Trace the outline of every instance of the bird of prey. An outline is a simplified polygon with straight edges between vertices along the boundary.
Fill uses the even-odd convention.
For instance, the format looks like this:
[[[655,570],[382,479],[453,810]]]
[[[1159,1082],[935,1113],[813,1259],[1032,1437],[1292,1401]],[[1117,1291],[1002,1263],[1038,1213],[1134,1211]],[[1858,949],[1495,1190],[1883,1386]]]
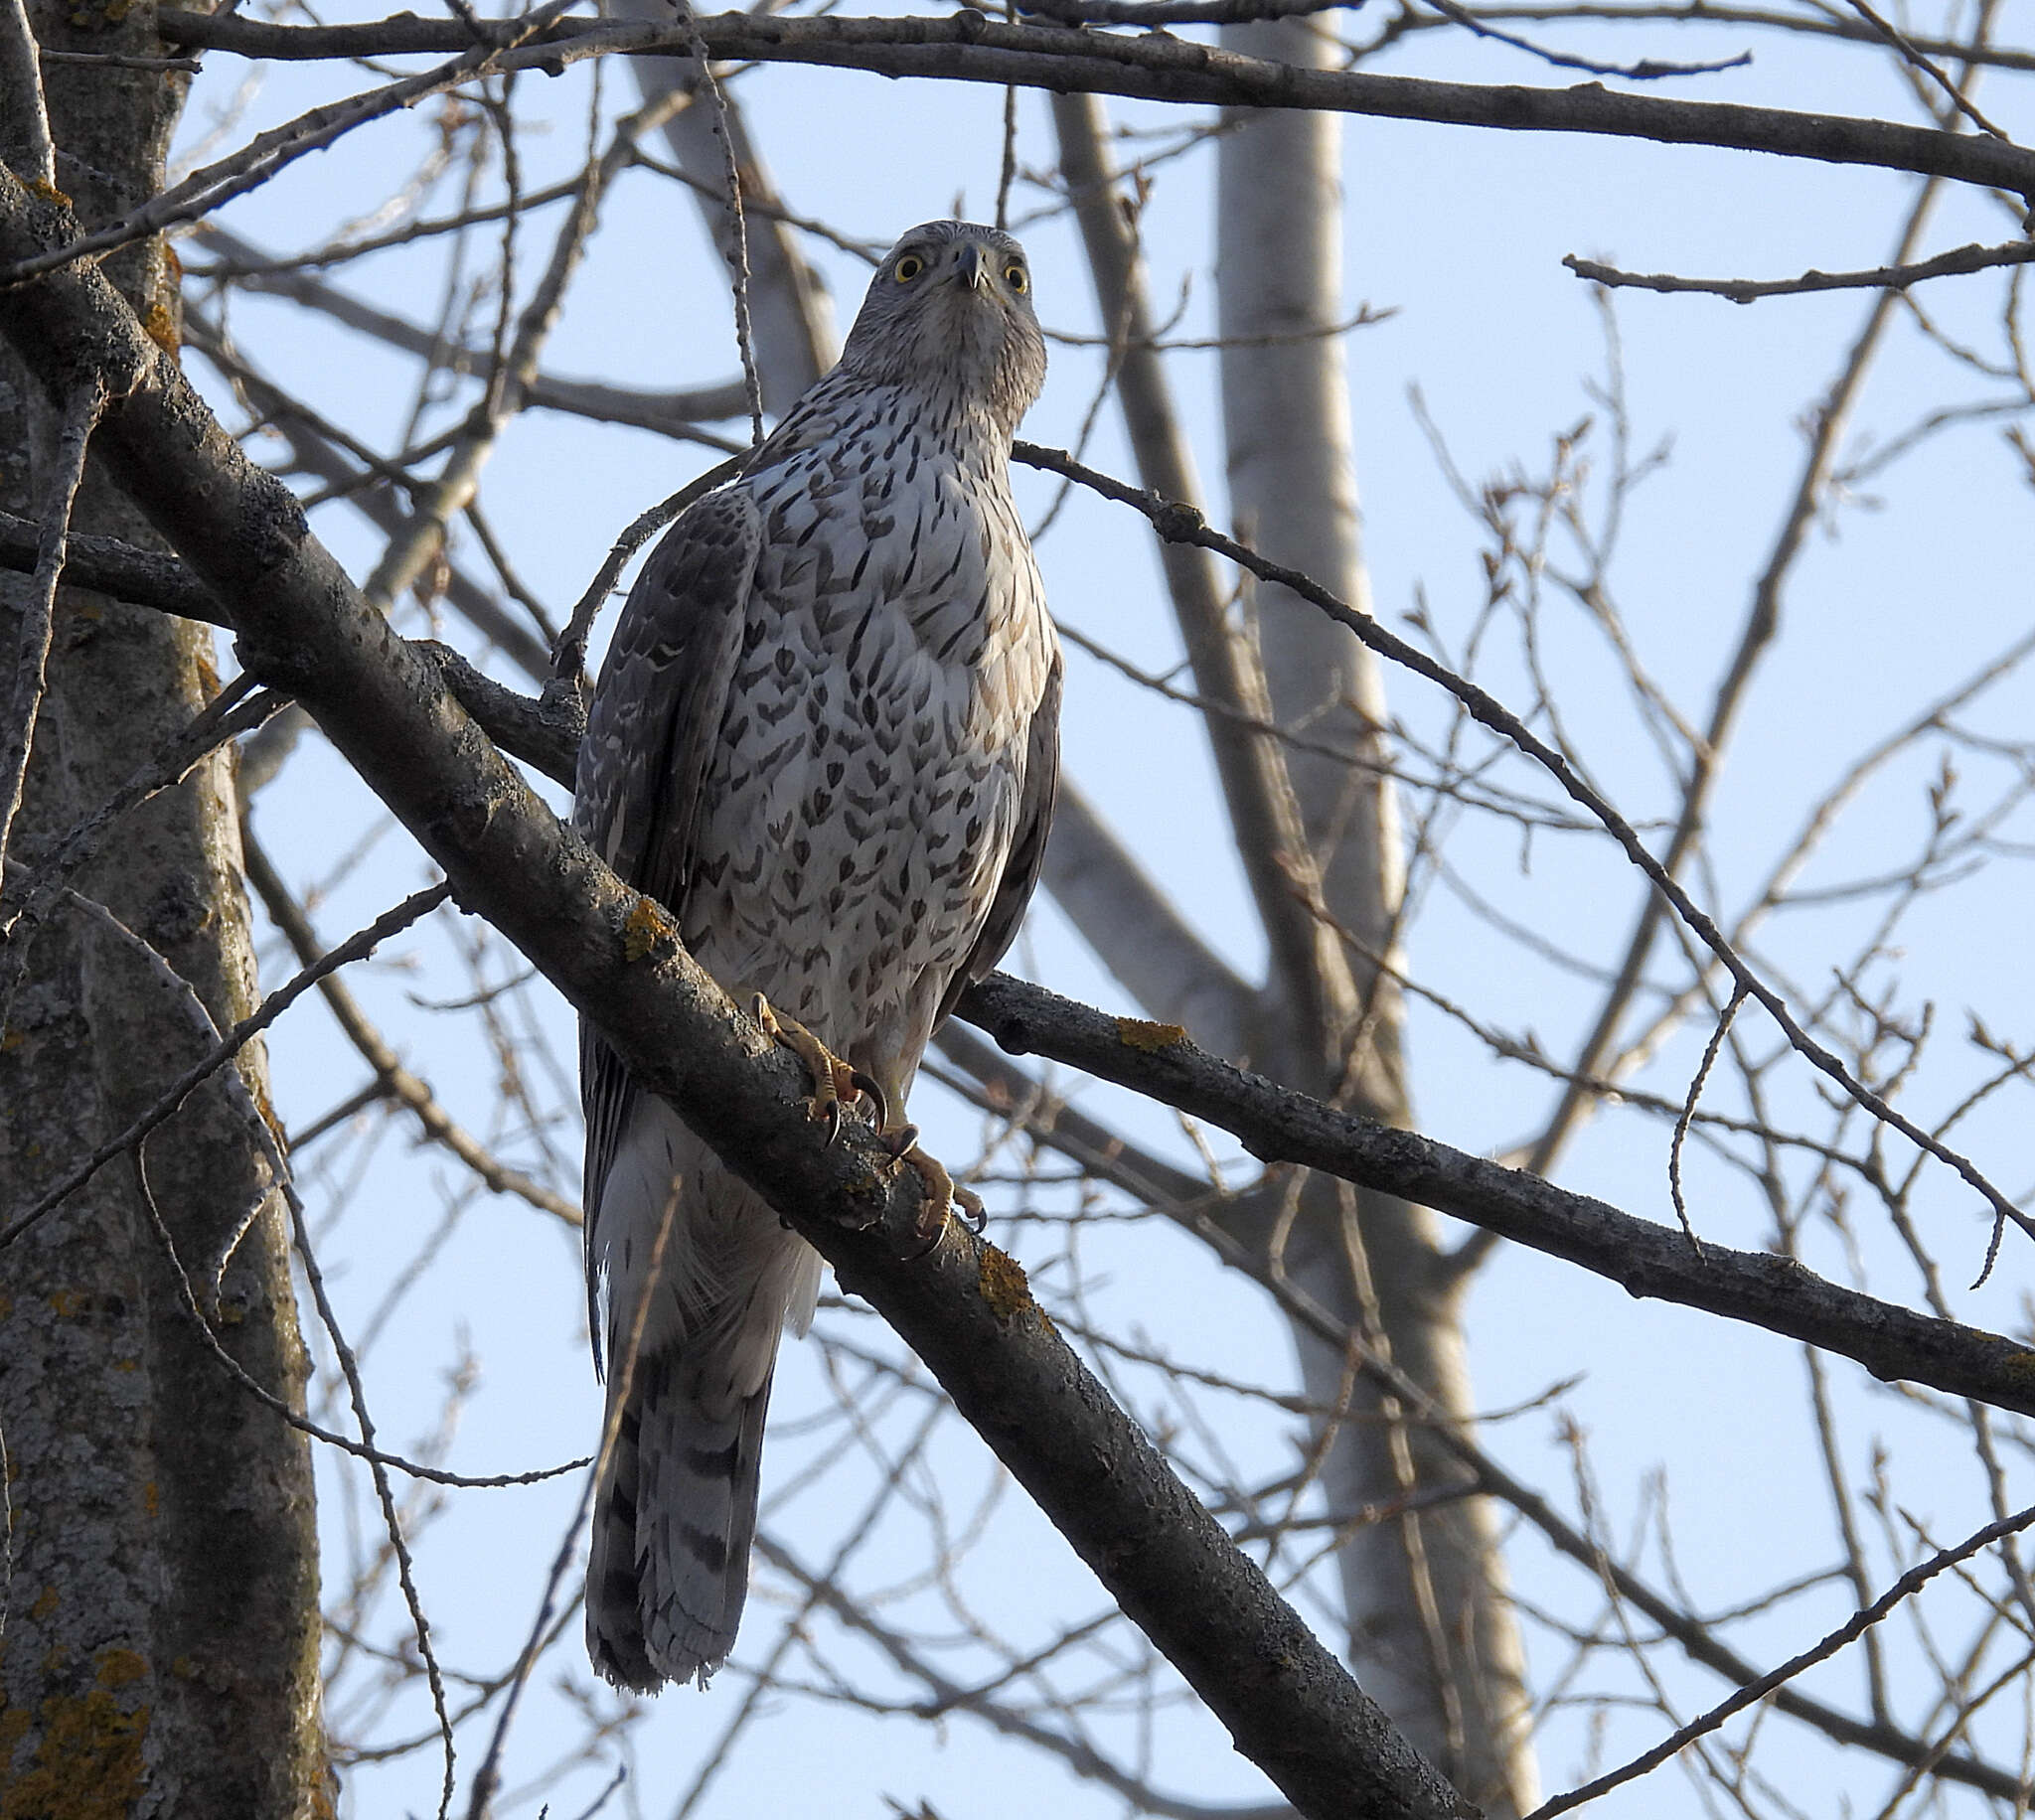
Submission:
[[[943,1200],[952,1185],[900,1117],[926,1043],[968,983],[989,971],[1013,939],[1037,875],[1055,789],[1062,657],[1007,475],[1012,434],[1043,384],[1045,357],[1023,248],[1000,229],[948,220],[912,228],[879,263],[839,364],[796,403],[732,482],[689,507],[654,550],[625,605],[593,700],[577,769],[575,826],[625,881],[671,909],[690,954],[808,1060],[820,1113],[866,1092],[893,1148]],[[659,1100],[639,1090],[596,1031],[581,1027],[586,1266],[597,1355],[604,1350],[610,1438],[596,1492],[586,1599],[588,1653],[608,1681],[642,1691],[711,1673],[730,1651],[745,1597],[763,1426],[781,1327],[804,1332],[816,1300],[821,1260]]]

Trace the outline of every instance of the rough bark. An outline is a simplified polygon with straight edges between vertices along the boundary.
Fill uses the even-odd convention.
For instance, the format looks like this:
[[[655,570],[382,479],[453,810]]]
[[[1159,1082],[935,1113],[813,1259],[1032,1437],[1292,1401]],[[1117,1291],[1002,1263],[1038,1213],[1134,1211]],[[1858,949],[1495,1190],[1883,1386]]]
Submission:
[[[11,1477],[12,1559],[0,1655],[0,1816],[221,1814],[268,1820],[331,1809],[319,1723],[317,1567],[309,1459],[302,1439],[232,1385],[190,1326],[130,1172],[108,1171],[0,1259],[0,1410]],[[134,946],[74,911],[60,910],[35,938],[27,978],[0,1042],[0,1177],[11,1205],[131,1117],[203,1046],[186,1004]],[[26,863],[102,801],[218,692],[209,629],[70,587],[60,593],[50,677],[12,857]],[[180,972],[222,1024],[250,1009],[256,986],[238,855],[231,760],[220,758],[128,818],[109,853],[77,882]],[[61,186],[89,225],[118,217],[156,190],[183,80],[144,71],[59,64],[48,78]],[[200,1093],[147,1147],[148,1180],[182,1255],[195,1268],[219,1257],[266,1179],[244,1118],[218,1088]],[[245,1369],[285,1395],[299,1395],[304,1372],[279,1210],[271,1196],[227,1268],[217,1295],[221,1337]],[[17,356],[0,350],[0,495],[13,511],[33,515],[49,417]],[[150,9],[45,4],[31,9],[43,42],[66,49],[159,53]],[[174,337],[177,297],[159,243],[127,249],[106,267],[156,335]],[[148,541],[145,522],[99,475],[89,473],[75,522],[96,532]],[[20,590],[0,593],[0,647],[11,667]],[[258,1050],[242,1057],[240,1079],[265,1107],[264,1065]]]
[[[1218,153],[1217,285],[1230,508],[1240,538],[1274,559],[1305,571],[1367,612],[1369,591],[1359,541],[1348,385],[1341,341],[1341,121],[1330,113],[1229,111]],[[1404,883],[1396,801],[1382,769],[1385,702],[1376,661],[1350,632],[1281,588],[1261,587],[1254,598],[1260,651],[1275,717],[1353,761],[1296,749],[1286,758],[1330,915],[1350,934],[1357,1012],[1339,1053],[1268,1056],[1274,1074],[1391,1125],[1409,1125],[1398,991],[1366,956],[1392,952]],[[1339,1556],[1352,1661],[1364,1683],[1466,1793],[1493,1814],[1526,1812],[1537,1800],[1520,1638],[1507,1602],[1493,1507],[1479,1497],[1356,1529]],[[1454,1419],[1474,1411],[1460,1320],[1461,1289],[1444,1282],[1434,1216],[1394,1196],[1318,1177],[1304,1185],[1283,1260],[1294,1284],[1361,1330]],[[1333,1508],[1383,1507],[1461,1470],[1368,1383],[1358,1383],[1323,1465],[1324,1484]],[[1312,20],[1225,27],[1224,48],[1299,68],[1331,68],[1335,49]],[[1302,1326],[1295,1333],[1309,1395],[1331,1408],[1344,1392],[1346,1358]],[[1313,993],[1275,977],[1267,988],[1278,997]]]

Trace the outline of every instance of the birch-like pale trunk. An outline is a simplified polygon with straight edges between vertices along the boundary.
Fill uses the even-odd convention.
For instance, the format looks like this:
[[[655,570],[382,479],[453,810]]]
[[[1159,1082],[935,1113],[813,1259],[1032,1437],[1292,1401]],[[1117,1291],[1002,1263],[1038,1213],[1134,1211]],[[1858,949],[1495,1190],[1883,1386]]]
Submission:
[[[231,1381],[188,1319],[128,1167],[114,1165],[0,1255],[0,1405],[11,1520],[0,1652],[0,1812],[10,1815],[215,1815],[283,1820],[332,1810],[320,1722],[318,1571],[310,1463],[304,1439]],[[0,1219],[148,1104],[203,1047],[184,1005],[137,947],[74,909],[59,907],[39,934],[0,1044]],[[102,803],[218,693],[211,629],[68,587],[59,594],[48,684],[6,877],[14,888],[65,832]],[[252,1010],[257,984],[239,868],[233,758],[226,754],[127,817],[99,860],[74,881],[183,975],[222,1026]],[[157,190],[185,78],[101,64],[46,64],[60,187],[88,228],[119,217]],[[208,1278],[267,1179],[244,1116],[211,1085],[147,1144],[148,1178],[164,1219],[193,1274]],[[270,1194],[218,1283],[219,1337],[247,1372],[293,1400],[305,1379],[280,1206]],[[15,355],[0,346],[0,501],[32,515],[55,442],[49,408]],[[159,55],[151,7],[81,9],[40,0],[30,10],[44,44],[72,51]],[[178,293],[159,241],[111,257],[104,268],[162,337],[175,334]],[[152,542],[145,521],[111,486],[88,472],[74,527]],[[0,585],[0,653],[11,682],[24,582]],[[265,1071],[258,1044],[240,1058],[240,1079],[265,1108]],[[0,117],[19,122],[26,95],[0,93]]]
[[[1302,569],[1354,605],[1369,605],[1359,535],[1348,385],[1340,336],[1342,239],[1341,121],[1326,113],[1229,111],[1218,153],[1217,281],[1229,496],[1238,535],[1275,559]],[[1520,1644],[1488,1499],[1475,1498],[1354,1529],[1339,1558],[1353,1665],[1363,1685],[1469,1797],[1494,1816],[1524,1812],[1537,1802]],[[1275,1073],[1395,1125],[1411,1123],[1401,1054],[1401,997],[1368,957],[1391,954],[1405,880],[1393,788],[1381,769],[1293,749],[1286,759],[1331,917],[1354,938],[1347,957],[1359,998],[1352,1066],[1302,1051],[1273,1059]],[[1449,1287],[1434,1215],[1397,1199],[1319,1179],[1306,1186],[1285,1263],[1295,1282],[1361,1329],[1454,1418],[1474,1410],[1460,1321],[1461,1286]],[[1277,588],[1255,598],[1262,666],[1278,720],[1360,760],[1383,760],[1384,693],[1375,661],[1347,630]],[[1417,1427],[1399,1422],[1362,1381],[1323,1464],[1331,1508],[1389,1507],[1451,1471]],[[1329,65],[1332,47],[1309,20],[1225,28],[1226,48],[1295,65]],[[1310,1396],[1332,1406],[1343,1391],[1346,1359],[1303,1332],[1297,1343]],[[1274,978],[1267,991],[1296,998],[1310,987]]]

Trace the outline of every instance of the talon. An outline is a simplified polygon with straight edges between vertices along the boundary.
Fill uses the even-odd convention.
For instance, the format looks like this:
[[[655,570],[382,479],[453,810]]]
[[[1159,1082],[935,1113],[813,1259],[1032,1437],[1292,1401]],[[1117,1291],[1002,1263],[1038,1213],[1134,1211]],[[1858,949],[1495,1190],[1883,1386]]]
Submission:
[[[840,1138],[844,1100],[853,1100],[860,1090],[860,1073],[831,1051],[803,1025],[793,1018],[776,1013],[760,991],[752,997],[752,1016],[763,1032],[798,1056],[807,1068],[815,1089],[806,1102],[809,1119],[827,1122],[827,1143],[831,1145]]]
[[[988,1215],[981,1197],[969,1187],[957,1183],[953,1185],[954,1199],[966,1224],[974,1235],[980,1236],[986,1228]]]
[[[944,1233],[949,1214],[958,1206],[973,1230],[980,1231],[985,1216],[981,1199],[970,1190],[956,1184],[945,1166],[918,1145],[916,1128],[907,1125],[885,1136],[885,1143],[891,1145],[901,1167],[909,1166],[918,1172],[925,1184],[926,1196],[914,1235],[924,1242],[918,1250],[908,1254],[908,1261],[922,1258],[935,1249]]]
[[[879,1133],[889,1126],[887,1098],[880,1084],[863,1071],[857,1069],[851,1071],[850,1080],[851,1088],[868,1100],[874,1112],[874,1123]]]
[[[905,1122],[897,1127],[881,1131],[878,1138],[895,1158],[906,1159],[907,1153],[916,1148],[920,1134],[918,1126]],[[935,1162],[934,1167],[939,1168],[943,1179],[947,1176],[943,1167]],[[934,1160],[927,1156],[926,1161]]]

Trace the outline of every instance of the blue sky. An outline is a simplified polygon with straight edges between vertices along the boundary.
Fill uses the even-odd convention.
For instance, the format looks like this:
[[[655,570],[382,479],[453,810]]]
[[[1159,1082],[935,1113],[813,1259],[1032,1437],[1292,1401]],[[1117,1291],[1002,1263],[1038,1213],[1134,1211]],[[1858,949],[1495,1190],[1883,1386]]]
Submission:
[[[1546,470],[1554,437],[1591,417],[1582,503],[1601,512],[1610,457],[1605,310],[1559,260],[1572,252],[1641,270],[1765,277],[1882,262],[1916,180],[1697,148],[1353,119],[1345,125],[1346,296],[1394,314],[1347,338],[1365,542],[1378,616],[1402,631],[1418,603],[1447,650],[1460,650],[1485,595],[1479,529],[1451,493],[1413,392],[1469,483]],[[1573,1515],[1580,1435],[1608,1534],[1663,1574],[1648,1514],[1667,1508],[1691,1604],[1715,1611],[1835,1558],[1797,1347],[1652,1302],[1513,1248],[1480,1279],[1467,1323],[1480,1405],[1501,1410],[1581,1375],[1558,1401],[1487,1430],[1489,1447]],[[1945,432],[1867,481],[1811,534],[1718,796],[1699,900],[1730,915],[1855,756],[2028,626],[2028,475],[1991,420]],[[1682,714],[1701,721],[1802,458],[1804,421],[1869,307],[1859,292],[1761,303],[1625,293],[1614,302],[1633,451],[1668,454],[1631,500],[1614,588],[1632,642]],[[571,1235],[516,1203],[466,1206],[367,1360],[384,1432],[405,1442],[433,1426],[447,1366],[469,1346],[482,1374],[449,1456],[464,1471],[514,1470],[587,1450],[597,1418]],[[921,219],[993,208],[1000,157],[1001,92],[777,66],[738,78],[751,126],[790,205],[877,242]],[[834,1701],[786,1700],[745,1739],[698,1812],[813,1811],[883,1814],[885,1794],[950,1815],[1121,1812],[1116,1798],[958,1715],[934,1727]],[[1080,655],[1069,666],[1065,763],[1211,943],[1248,974],[1263,962],[1192,717]],[[688,199],[644,171],[621,183],[545,360],[548,371],[662,387],[719,380],[734,370],[725,288]],[[998,1229],[1066,1312],[1230,1378],[1291,1388],[1285,1325],[1188,1239],[1151,1222]],[[2026,1050],[2034,1024],[2024,811],[2004,832],[2024,848],[1917,906],[1865,983],[1938,1031],[1902,1102],[1918,1118],[1952,1107],[1986,1065],[1963,1043],[1967,1012]],[[535,412],[513,425],[489,467],[483,500],[530,586],[562,613],[625,523],[711,458],[645,434]],[[457,1495],[418,1550],[425,1600],[449,1657],[492,1666],[514,1651],[577,1489]],[[1455,876],[1590,965],[1614,964],[1640,899],[1637,877],[1606,840],[1467,816],[1446,849]],[[349,1319],[363,1322],[461,1185],[400,1127],[334,1140],[304,1165],[334,1206],[319,1239]],[[994,1505],[963,1574],[971,1608],[1023,1643],[1100,1610],[1100,1590],[950,1418],[927,1444],[946,1500]],[[376,811],[334,758],[313,749],[256,806],[256,826],[295,879],[327,878],[319,927],[336,940],[418,883],[422,858],[398,832],[334,872]],[[1566,1054],[1595,1012],[1594,990],[1493,932],[1438,882],[1408,942],[1414,978],[1487,1021]],[[786,1347],[766,1472],[766,1525],[821,1563],[875,1479],[863,1461],[800,1487],[858,1347],[896,1356],[864,1311],[822,1316],[839,1348]],[[1179,655],[1142,523],[1078,495],[1039,549],[1056,614],[1150,671]],[[1672,811],[1673,787],[1594,627],[1552,584],[1533,630],[1565,726],[1597,784],[1638,824]],[[1839,1360],[1829,1370],[1854,1478],[1887,1446],[1889,1505],[1946,1541],[1990,1514],[1968,1441]],[[248,297],[233,316],[241,350],[377,448],[393,447],[412,405],[407,365],[329,323]],[[361,991],[451,1106],[489,1135],[500,1065],[473,1021],[420,1015],[410,1002],[473,989],[457,946],[481,933],[450,919],[362,974]],[[1552,1085],[1416,1003],[1409,1038],[1421,1128],[1465,1149],[1502,1153],[1548,1113]],[[225,213],[226,225],[279,252],[309,245],[400,185],[433,129],[426,109],[363,131]],[[1667,86],[1709,98],[1912,119],[1914,96],[1872,52],[1775,36],[1749,69]],[[1144,225],[1157,297],[1187,293],[1181,336],[1212,333],[1212,156],[1205,148],[1161,171]],[[1840,818],[1804,882],[1832,886],[1908,862],[1947,742],[1929,738]],[[1952,360],[1902,319],[1871,377],[1845,447],[1853,458],[1938,410],[2015,391]],[[1976,1199],[1938,1169],[1916,1201],[1959,1316],[1996,1329],[2025,1325],[2025,1246],[1974,1295],[1986,1231]],[[1172,1793],[1206,1802],[1266,1798],[1212,1722],[1171,1709],[1097,1721]],[[734,1669],[705,1697],[674,1690],[636,1731],[638,1811],[665,1815],[746,1688]],[[1643,1216],[1669,1220],[1662,1127],[1607,1115],[1563,1158],[1559,1178]],[[1821,996],[1874,921],[1870,900],[1791,911],[1760,931],[1755,957],[1800,1001]],[[1890,1778],[1774,1717],[1760,1761],[1809,1811],[1877,1810]],[[299,1127],[348,1094],[361,1076],[320,1010],[303,1010],[272,1042],[278,1103]],[[520,81],[527,188],[577,168],[593,76]],[[1920,1291],[1895,1236],[1861,1199],[1846,1235],[1823,1221],[1803,1241],[1817,1269],[1912,1303]],[[1564,1707],[1543,1735],[1550,1792],[1653,1740],[1657,1714],[1614,1708],[1602,1736]],[[1433,31],[1376,67],[1480,81],[1566,82],[1519,53]],[[1093,335],[1096,313],[1074,236],[1057,218],[1026,231],[1047,327]],[[1079,998],[1130,1008],[1055,911],[1041,903],[1013,964]],[[1706,1236],[1755,1249],[1770,1241],[1772,1215],[1746,1178],[1690,1151],[1691,1205]],[[2026,1085],[1981,1105],[1957,1137],[2011,1194],[2028,1189]],[[1752,33],[1557,27],[1547,37],[1617,59],[1730,56]],[[341,284],[421,319],[436,309],[442,245],[346,267]],[[1210,1395],[1206,1421],[1249,1478],[1292,1463],[1293,1434],[1249,1402]],[[276,65],[263,73],[229,143],[371,77]],[[1850,1610],[1844,1592],[1824,1587],[1734,1633],[1757,1662],[1786,1657]],[[1917,293],[1947,335],[1999,356],[2002,281],[1988,275]],[[510,1750],[512,1791],[580,1733],[548,1664]],[[1071,443],[1096,385],[1097,353],[1059,346],[1030,438]],[[438,1774],[429,1756],[348,1772],[351,1813],[429,1812]],[[1600,1594],[1521,1532],[1510,1568],[1531,1602],[1591,1623]],[[1208,488],[1222,476],[1213,355],[1176,355],[1173,374]],[[2010,238],[2014,220],[1987,196],[1947,194],[1927,246]],[[909,1580],[924,1524],[880,1524],[851,1570],[859,1587]],[[1671,1768],[1593,1812],[1671,1817],[1714,1810]],[[1173,1117],[1091,1087],[1078,1098],[1154,1146],[1191,1156]],[[972,1155],[981,1122],[928,1085],[913,1103],[942,1154]],[[1391,709],[1422,740],[1445,735],[1448,704],[1416,679],[1387,676]],[[1508,701],[1527,698],[1516,621],[1498,625],[1478,679]],[[1965,716],[1983,734],[2025,738],[2031,691],[2016,676]],[[1638,1082],[1679,1099],[1710,1029],[1676,1032]],[[1822,1132],[1819,1091],[1799,1063],[1776,1074],[1776,1123]],[[244,68],[215,53],[193,95],[186,140],[235,94]],[[315,523],[359,576],[380,544],[345,506]],[[1728,1691],[1712,1675],[1663,1659],[1663,1687],[1684,1717]],[[763,1660],[782,1583],[762,1578],[737,1663]],[[2026,76],[1991,76],[1981,99],[2009,131],[2027,120]],[[866,268],[809,240],[847,322]],[[1153,1373],[1113,1363],[1126,1396],[1157,1427],[1173,1406]],[[1052,165],[1042,100],[1020,99],[1019,159]],[[549,1791],[554,1815],[576,1813],[606,1781],[605,1758]],[[2003,764],[1967,744],[1955,755],[1970,802],[1997,788]],[[569,1020],[541,986],[527,1011],[569,1067]],[[344,1573],[346,1522],[328,1463],[329,1581]],[[1088,459],[1129,472],[1114,414],[1103,413]],[[864,1645],[831,1641],[830,1658],[896,1692]],[[1120,102],[1118,121],[1147,129],[1204,115]],[[526,283],[549,244],[555,210],[523,230]],[[1845,1662],[1809,1684],[1855,1707],[1860,1675]],[[901,1447],[923,1406],[903,1392],[880,1432]],[[532,1103],[558,1112],[570,1084],[533,1065]],[[1542,1686],[1566,1657],[1558,1640],[1528,1625]],[[425,1710],[405,1694],[375,1735],[418,1730]],[[521,971],[497,943],[481,973],[497,984]],[[509,1130],[504,1151],[542,1167],[542,1148]],[[1519,790],[1541,785],[1516,758],[1494,774]],[[1035,517],[1051,490],[1024,474],[1019,491]],[[1748,1016],[1744,1040],[1764,1054],[1774,1031]],[[1987,1742],[2016,1760],[2013,1716]],[[634,99],[611,71],[603,112]],[[1606,1665],[1584,1683],[1634,1686]],[[1017,215],[1050,200],[1020,185]]]

